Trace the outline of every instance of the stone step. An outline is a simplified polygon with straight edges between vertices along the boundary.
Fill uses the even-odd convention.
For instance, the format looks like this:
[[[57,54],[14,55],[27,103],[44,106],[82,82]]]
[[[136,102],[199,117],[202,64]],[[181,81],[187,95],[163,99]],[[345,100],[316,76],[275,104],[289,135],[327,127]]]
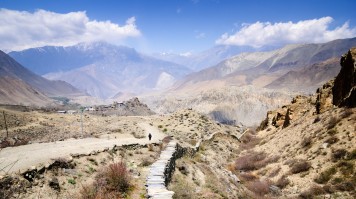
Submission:
[[[163,174],[166,172],[167,166],[171,164],[171,160],[176,151],[176,142],[170,141],[172,142],[168,143],[166,149],[162,151],[158,160],[150,166],[149,173],[146,179],[146,189],[148,197],[148,198],[157,199],[170,199],[173,197],[174,193],[173,191],[169,191],[165,186],[166,176]]]

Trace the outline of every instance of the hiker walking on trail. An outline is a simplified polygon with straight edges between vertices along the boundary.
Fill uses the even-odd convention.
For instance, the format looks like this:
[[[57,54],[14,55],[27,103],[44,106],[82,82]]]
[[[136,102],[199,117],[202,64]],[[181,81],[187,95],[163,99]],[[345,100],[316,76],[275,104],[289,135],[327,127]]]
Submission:
[[[151,140],[152,136],[150,132],[148,136],[149,140]]]

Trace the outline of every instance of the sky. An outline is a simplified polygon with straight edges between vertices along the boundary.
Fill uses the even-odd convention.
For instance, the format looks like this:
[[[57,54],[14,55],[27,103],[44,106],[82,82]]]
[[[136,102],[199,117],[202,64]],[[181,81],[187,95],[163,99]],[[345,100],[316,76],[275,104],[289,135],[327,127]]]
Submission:
[[[82,42],[105,41],[110,43],[132,47],[144,53],[161,53],[166,52],[180,54],[195,53],[209,49],[216,45],[251,46],[255,48],[266,46],[281,46],[293,43],[321,43],[336,39],[356,37],[356,0],[350,0],[0,0],[0,49],[5,51],[20,50],[28,48],[49,45],[67,46]]]

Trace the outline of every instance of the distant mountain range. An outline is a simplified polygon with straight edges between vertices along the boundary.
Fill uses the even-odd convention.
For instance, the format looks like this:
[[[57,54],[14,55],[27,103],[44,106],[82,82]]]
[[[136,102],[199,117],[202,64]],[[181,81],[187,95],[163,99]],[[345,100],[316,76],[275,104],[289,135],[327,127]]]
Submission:
[[[142,100],[151,107],[155,112],[160,113],[174,112],[181,109],[188,108],[192,108],[206,114],[210,114],[228,115],[233,117],[226,119],[235,120],[246,125],[256,125],[256,122],[265,117],[266,111],[274,109],[281,105],[289,102],[295,95],[303,93],[314,93],[317,88],[337,75],[340,69],[340,56],[347,52],[352,46],[356,46],[356,38],[347,39],[337,40],[321,44],[312,44],[288,45],[282,48],[270,51],[241,53],[223,61],[216,65],[190,74],[180,81],[175,84],[171,89],[158,95],[155,94],[143,96]]]
[[[1,103],[16,102],[30,102],[37,105],[43,102],[48,102],[51,100],[47,97],[66,97],[81,96],[86,95],[71,85],[63,81],[51,81],[44,78],[34,73],[27,69],[17,62],[12,58],[5,53],[0,50],[0,82],[1,80],[0,89]]]
[[[227,85],[235,85],[239,86],[246,85],[254,85],[260,87],[266,86],[270,88],[279,89],[289,89],[301,91],[312,91],[337,74],[340,67],[338,63],[334,61],[330,61],[326,63],[327,67],[318,67],[318,81],[316,81],[314,76],[316,71],[310,68],[315,66],[314,64],[320,63],[333,58],[338,58],[349,49],[356,45],[356,38],[337,40],[321,44],[312,44],[288,45],[282,48],[273,51],[242,53],[232,57],[216,65],[189,75],[175,85],[175,89],[183,89],[187,86],[191,86],[198,83],[207,82],[214,80],[224,81]],[[278,78],[283,78],[284,82],[293,82],[297,84],[278,84],[282,80]],[[295,82],[295,75],[304,75],[297,77],[304,80],[301,82]],[[305,88],[304,82],[311,82]],[[319,70],[326,70],[324,73]]]
[[[138,53],[135,49],[121,46],[117,46],[102,42],[96,42],[94,43],[82,43],[74,46],[66,47],[59,47],[49,46],[8,53],[14,58],[18,60],[32,70],[51,80],[63,80],[84,91],[93,96],[105,99],[124,93],[140,93],[148,91],[166,88],[174,84],[179,79],[180,79],[192,71],[181,65],[166,61],[161,60]]]
[[[184,54],[164,53],[155,53],[154,56],[160,59],[180,64],[185,66],[195,71],[199,71],[203,69],[208,68],[217,64],[224,60],[225,60],[241,53],[252,52],[265,51],[269,50],[276,49],[276,47],[268,46],[257,49],[249,46],[235,46],[221,45],[217,45],[207,50],[197,53],[193,54],[189,53]]]

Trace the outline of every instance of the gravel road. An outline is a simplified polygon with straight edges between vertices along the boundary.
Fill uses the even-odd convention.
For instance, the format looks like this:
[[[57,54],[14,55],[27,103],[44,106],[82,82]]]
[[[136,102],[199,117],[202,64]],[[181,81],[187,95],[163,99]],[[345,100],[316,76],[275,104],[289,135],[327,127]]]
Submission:
[[[158,129],[153,126],[151,126],[147,123],[139,123],[138,125],[145,130],[147,136],[149,132],[153,135],[150,142],[147,137],[142,139],[137,139],[128,134],[127,137],[123,135],[118,138],[93,138],[75,139],[46,143],[36,143],[14,147],[3,148],[0,152],[0,174],[22,171],[35,166],[49,162],[54,159],[61,157],[67,157],[71,154],[86,154],[96,150],[102,150],[108,147],[118,146],[130,144],[139,144],[144,145],[150,143],[157,143],[165,137],[165,134],[161,133]]]

